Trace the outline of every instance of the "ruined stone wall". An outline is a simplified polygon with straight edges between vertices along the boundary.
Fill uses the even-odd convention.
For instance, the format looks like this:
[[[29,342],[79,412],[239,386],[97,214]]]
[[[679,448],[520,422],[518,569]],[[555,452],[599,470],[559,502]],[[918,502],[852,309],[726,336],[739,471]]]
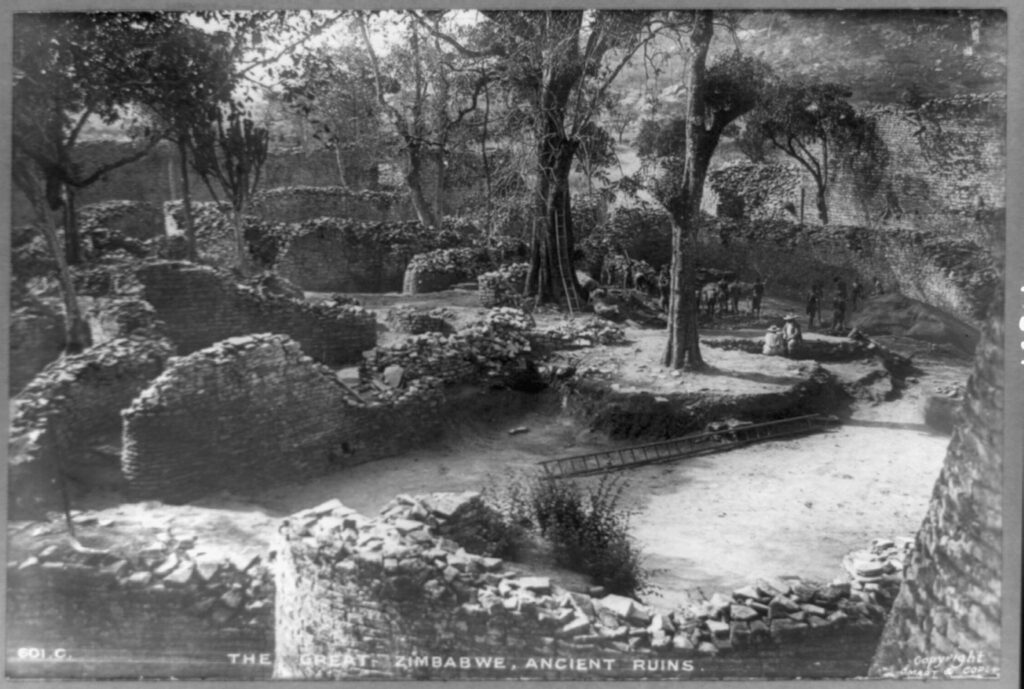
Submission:
[[[29,678],[87,676],[94,679],[134,677],[246,678],[259,675],[266,667],[228,663],[228,653],[270,653],[274,643],[273,601],[275,589],[264,559],[257,555],[248,562],[204,555],[190,544],[163,544],[167,547],[120,555],[109,551],[85,553],[54,545],[37,548],[33,554],[13,557],[7,568],[6,607],[9,648],[45,649],[51,659],[60,648],[69,656],[50,663],[16,656],[6,667],[9,676]]]
[[[872,107],[868,113],[876,118],[878,131],[888,150],[889,164],[875,186],[869,188],[843,170],[837,170],[827,196],[830,223],[840,225],[884,224],[889,227],[962,235],[965,229],[973,232],[969,218],[980,209],[1005,208],[1006,180],[1005,115],[1004,94],[991,94],[983,96],[968,95],[926,103],[919,111],[892,105]],[[787,217],[799,220],[801,203],[800,188],[804,188],[804,223],[820,224],[815,202],[816,185],[810,174],[792,159],[770,148],[766,164],[741,163],[711,171],[702,204],[704,211],[730,218],[736,211],[752,218]],[[787,172],[766,178],[769,171],[780,166]],[[782,208],[788,204],[794,209],[792,216]]]
[[[481,305],[485,307],[510,306],[515,305],[524,290],[530,264],[524,263],[513,263],[495,270],[478,275],[478,294]]]
[[[443,229],[426,228],[416,221],[367,223],[351,221],[343,218],[320,217],[312,220],[290,224],[281,234],[275,254],[274,267],[280,275],[310,291],[361,292],[397,291],[401,289],[407,263],[418,253],[442,247],[457,246],[471,230],[456,221],[446,220]]]
[[[464,248],[440,249],[412,257],[405,271],[402,290],[404,294],[416,294],[442,291],[460,282],[474,279],[481,273],[493,267],[490,259],[484,251],[463,247]]]
[[[14,400],[9,448],[9,496],[12,515],[55,504],[55,470],[59,465],[70,474],[78,461],[89,452],[91,443],[117,433],[121,425],[120,411],[159,374],[174,351],[170,342],[142,337],[132,337],[113,340],[90,348],[78,355],[66,357],[52,364],[34,379]]]
[[[32,299],[22,305],[12,304],[9,322],[9,365],[8,392],[13,394],[20,390],[34,378],[45,366],[59,357],[63,350],[66,338],[62,316],[57,310],[38,300]]]
[[[1004,325],[1001,299],[995,306],[976,353],[975,364],[956,427],[926,515],[917,535],[914,555],[908,564],[907,578],[899,594],[871,669],[874,676],[915,677],[997,676],[1001,660],[1002,638],[1003,521],[1002,512],[1004,400]],[[922,666],[920,658],[936,659]]]
[[[816,651],[818,667],[837,660],[828,670],[842,672],[839,659],[861,654],[875,639],[899,577],[883,557],[857,562],[871,582],[853,581],[821,586],[795,579],[759,582],[684,610],[663,614],[632,598],[595,592],[594,596],[564,589],[547,577],[516,574],[513,563],[468,552],[457,540],[459,515],[480,512],[463,508],[480,496],[436,494],[428,496],[400,496],[383,510],[381,519],[369,519],[335,501],[298,513],[283,521],[275,547],[276,619],[275,679],[344,679],[367,678],[418,679],[586,679],[607,678],[630,679],[690,676],[809,676],[794,649],[805,645]]]
[[[267,221],[293,223],[323,217],[345,218],[350,221],[373,222],[397,222],[411,220],[415,217],[402,202],[404,195],[389,191],[354,190],[336,186],[299,186],[267,189],[254,195],[250,203],[249,212]]]
[[[115,339],[129,336],[140,331],[147,331],[161,328],[163,324],[158,321],[155,310],[152,305],[143,300],[127,297],[108,298],[104,297],[92,298],[86,297],[79,300],[84,304],[83,313],[89,325],[93,344],[99,344]]]
[[[764,223],[718,222],[703,229],[700,238],[700,260],[702,265],[759,272],[769,279],[768,290],[791,290],[802,297],[815,279],[831,285],[833,276],[843,277],[849,285],[855,277],[869,288],[877,275],[887,287],[934,306],[974,326],[987,310],[999,286],[996,276],[997,267],[991,249],[968,240],[935,238],[922,233],[894,228],[878,228],[798,225],[789,223]]]
[[[426,380],[394,393],[390,398],[374,403],[356,401],[338,382],[330,369],[314,362],[296,343],[284,335],[263,334],[232,338],[173,361],[164,373],[136,397],[122,415],[124,420],[122,469],[133,496],[175,502],[187,501],[222,488],[241,493],[255,492],[273,485],[302,480],[399,451],[436,434],[442,397],[436,384]]]
[[[257,290],[237,284],[210,268],[182,262],[155,262],[140,267],[136,274],[143,285],[142,297],[153,305],[169,336],[183,353],[190,353],[226,338],[257,332],[284,333],[299,342],[305,352],[318,361],[330,365],[343,365],[361,361],[363,351],[372,348],[376,341],[376,321],[372,314],[357,306],[341,306],[325,303],[307,303],[281,296],[261,294]]]
[[[89,232],[102,228],[108,229],[127,237],[143,241],[163,235],[165,230],[162,209],[155,204],[128,200],[110,200],[78,208],[78,220],[80,231]]]

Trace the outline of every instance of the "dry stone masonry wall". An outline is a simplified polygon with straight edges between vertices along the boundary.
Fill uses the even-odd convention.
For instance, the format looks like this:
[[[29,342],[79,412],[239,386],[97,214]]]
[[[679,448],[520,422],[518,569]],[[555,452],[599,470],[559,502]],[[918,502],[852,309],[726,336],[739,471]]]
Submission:
[[[9,367],[8,392],[13,394],[22,389],[40,371],[48,364],[58,358],[65,345],[65,333],[62,315],[54,308],[42,301],[33,298],[24,300],[20,305],[13,303],[9,321]]]
[[[250,202],[249,212],[271,222],[294,223],[321,217],[347,218],[354,221],[383,222],[401,221],[408,217],[403,201],[404,195],[391,191],[356,190],[335,186],[297,186],[293,187],[281,187],[258,192]]]
[[[273,612],[274,586],[264,553],[245,548],[229,552],[205,547],[202,540],[183,536],[158,540],[136,552],[119,554],[108,550],[85,552],[64,545],[48,544],[8,562],[7,614],[11,624],[7,638],[12,647],[40,647],[65,650],[71,657],[63,662],[61,677],[67,677],[76,664],[75,656],[93,659],[88,674],[97,678],[143,677],[153,672],[165,677],[167,667],[174,667],[175,677],[250,676],[260,666],[224,663],[228,654],[273,648],[274,628]],[[75,517],[81,529],[91,529],[89,520]],[[117,649],[119,656],[109,657],[111,649]],[[98,657],[106,661],[96,667]]]
[[[634,599],[617,595],[592,596],[563,588],[546,576],[522,576],[506,560],[469,553],[455,538],[480,517],[479,494],[400,496],[372,520],[335,501],[293,515],[283,522],[275,547],[276,619],[275,679],[391,678],[396,679],[625,678],[665,677],[658,668],[692,668],[738,653],[798,645],[826,637],[837,648],[861,635],[876,636],[899,582],[898,565],[887,560],[900,550],[876,544],[870,559],[858,558],[856,578],[819,586],[799,579],[764,580],[683,610],[661,613]]]
[[[515,306],[524,290],[530,264],[524,263],[515,263],[500,267],[494,271],[483,273],[478,276],[478,294],[481,305],[488,308],[502,306]]]
[[[417,294],[441,291],[461,282],[474,279],[482,272],[492,267],[490,259],[485,251],[469,248],[437,249],[424,254],[418,254],[412,258],[407,266],[403,282],[403,294]]]
[[[78,211],[78,223],[80,231],[84,233],[92,233],[102,228],[136,240],[145,241],[164,234],[164,219],[160,208],[154,204],[127,200],[112,200],[81,207]]]
[[[751,266],[775,284],[804,293],[813,279],[821,279],[830,285],[833,275],[845,277],[848,283],[857,276],[864,285],[870,285],[873,278],[878,277],[891,289],[894,284],[901,293],[941,309],[971,324],[977,325],[993,299],[998,286],[996,261],[989,249],[968,240],[934,238],[923,233],[895,228],[877,228],[797,225],[788,223],[720,223],[706,228],[700,240],[702,258],[709,264],[721,263],[727,267]]]
[[[210,347],[173,360],[165,372],[143,391],[122,414],[124,421],[122,469],[133,496],[181,503],[220,489],[247,494],[272,486],[309,478],[398,451],[423,440],[436,430],[442,398],[437,384],[425,379],[374,403],[355,400],[328,368],[313,361],[295,342],[282,335],[264,334],[226,339]]]
[[[135,336],[112,340],[90,348],[78,355],[68,356],[53,363],[24,388],[14,401],[9,448],[9,491],[12,516],[41,507],[49,508],[56,504],[54,480],[58,466],[64,473],[72,473],[76,463],[88,454],[92,443],[119,432],[121,425],[120,411],[161,372],[175,350],[168,341]]]
[[[178,346],[182,353],[190,353],[224,339],[256,332],[276,332],[286,334],[298,342],[306,353],[318,361],[330,365],[344,365],[361,361],[363,351],[373,347],[376,341],[376,321],[374,315],[358,306],[333,304],[329,302],[311,303],[265,293],[250,287],[239,285],[211,268],[180,262],[154,262],[138,268],[137,275],[143,286],[143,298],[155,307],[158,316],[165,324],[168,335]]]

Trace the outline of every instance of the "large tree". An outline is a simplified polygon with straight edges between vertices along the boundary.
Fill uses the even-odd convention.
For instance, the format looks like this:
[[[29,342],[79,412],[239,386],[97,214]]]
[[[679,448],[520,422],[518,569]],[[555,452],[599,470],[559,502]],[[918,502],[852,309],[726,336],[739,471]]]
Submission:
[[[89,169],[74,157],[75,149],[87,124],[97,119],[109,125],[124,119],[127,106],[136,100],[138,84],[148,78],[139,62],[161,39],[167,19],[155,19],[156,15],[116,12],[89,13],[21,13],[14,16],[13,146],[16,154],[32,162],[43,183],[45,201],[51,211],[64,210],[65,261],[72,265],[81,261],[81,248],[77,230],[74,199],[77,190],[95,183],[110,171],[144,157],[160,139],[159,132],[146,131],[135,150]]]
[[[746,138],[750,141],[765,142],[799,163],[811,176],[815,184],[818,215],[823,225],[829,222],[828,195],[838,170],[842,165],[869,175],[876,181],[887,162],[887,150],[876,128],[875,120],[858,111],[849,101],[852,91],[836,83],[789,83],[777,81],[748,121]]]
[[[685,150],[662,161],[664,172],[654,183],[654,195],[669,213],[672,223],[672,253],[668,337],[663,363],[668,367],[696,369],[704,366],[699,346],[697,325],[696,238],[700,220],[700,207],[706,175],[713,155],[726,127],[755,107],[761,86],[767,76],[767,68],[757,60],[734,53],[707,68],[707,59],[715,28],[714,11],[695,11],[689,41],[690,56],[687,77],[687,98],[685,114]]]

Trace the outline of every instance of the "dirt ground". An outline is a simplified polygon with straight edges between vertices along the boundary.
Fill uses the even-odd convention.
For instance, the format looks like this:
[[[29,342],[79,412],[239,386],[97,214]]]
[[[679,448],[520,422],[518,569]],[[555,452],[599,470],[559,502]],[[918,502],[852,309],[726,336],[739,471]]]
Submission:
[[[922,370],[898,399],[883,403],[857,402],[841,426],[824,434],[767,442],[719,454],[630,470],[624,501],[635,513],[633,523],[657,592],[650,600],[656,607],[671,609],[691,599],[748,583],[759,576],[797,575],[825,581],[837,577],[842,556],[876,538],[914,534],[922,518],[950,438],[925,427],[921,407],[925,394],[965,382],[970,362],[965,357],[931,356],[919,347],[915,358]],[[78,518],[133,534],[138,543],[169,530],[187,531],[216,548],[264,548],[274,519],[333,498],[370,516],[399,493],[476,490],[502,480],[507,470],[528,469],[540,460],[621,446],[561,415],[557,397],[551,393],[472,393],[463,403],[476,411],[472,418],[446,418],[446,432],[435,442],[413,452],[344,470],[306,484],[280,485],[245,500],[221,493],[178,508],[151,503],[107,507]],[[798,381],[809,363],[702,347],[711,369],[705,373],[676,375],[657,364],[664,341],[664,331],[628,327],[629,344],[577,352],[578,363],[601,370],[623,390],[733,392],[758,392],[784,389]],[[477,313],[474,294],[458,291],[412,298],[395,295],[365,295],[364,306],[379,309],[398,303],[453,307],[461,321]],[[826,364],[839,378],[855,379],[863,374],[863,364]],[[793,303],[769,299],[765,311],[767,320],[796,307]],[[761,329],[722,331],[731,336],[755,336]],[[546,568],[550,572],[578,582],[578,577]],[[560,315],[541,316],[540,323],[557,321]],[[519,426],[529,430],[513,435],[508,431]]]

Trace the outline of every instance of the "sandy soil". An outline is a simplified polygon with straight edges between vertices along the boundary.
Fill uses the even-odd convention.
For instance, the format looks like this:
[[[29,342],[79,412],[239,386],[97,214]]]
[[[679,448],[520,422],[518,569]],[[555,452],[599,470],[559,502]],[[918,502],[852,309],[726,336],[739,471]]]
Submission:
[[[924,394],[967,380],[967,359],[921,359],[923,372],[896,401],[873,405],[862,401],[838,429],[814,436],[770,442],[673,464],[638,468],[623,475],[629,482],[624,501],[634,511],[635,532],[660,595],[651,600],[658,607],[673,608],[693,597],[745,584],[759,576],[796,575],[827,581],[838,574],[841,556],[879,536],[913,535],[921,520],[950,439],[923,426],[921,405]],[[410,453],[351,468],[304,485],[281,485],[245,501],[221,493],[190,506],[124,505],[92,512],[85,517],[130,533],[135,523],[138,542],[164,531],[194,532],[213,547],[265,547],[273,519],[334,498],[366,514],[374,514],[398,493],[477,490],[501,480],[507,470],[526,469],[543,459],[621,446],[559,414],[559,400],[552,394],[474,393],[464,403],[476,411],[472,418],[447,418],[445,433],[435,442]],[[577,355],[585,365],[595,366],[625,390],[755,392],[783,389],[798,381],[810,363],[702,348],[712,369],[703,374],[675,376],[657,364],[664,332],[629,328],[630,345],[593,349]],[[422,305],[444,305],[458,309],[460,320],[476,313],[471,295],[444,293],[416,299]],[[855,379],[864,373],[862,364],[828,364],[840,378]],[[369,308],[383,308],[410,298],[376,294]],[[768,301],[767,317],[794,308],[792,304]],[[728,336],[757,335],[761,330],[730,330]],[[11,525],[29,535],[39,527]],[[509,429],[526,426],[526,433],[510,435]]]

